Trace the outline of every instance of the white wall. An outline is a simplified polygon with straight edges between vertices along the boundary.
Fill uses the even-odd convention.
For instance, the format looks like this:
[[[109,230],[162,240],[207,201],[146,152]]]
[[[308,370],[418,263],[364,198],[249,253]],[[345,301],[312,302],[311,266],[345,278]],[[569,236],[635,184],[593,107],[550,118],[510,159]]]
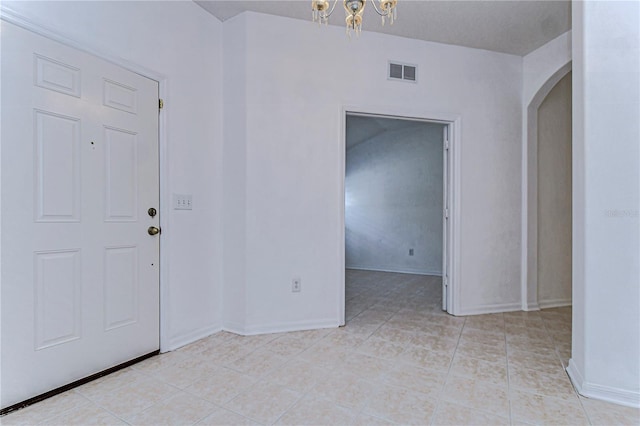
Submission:
[[[222,167],[222,148],[221,23],[192,2],[37,2],[3,1],[2,8],[107,56],[129,62],[163,77],[161,83],[165,105],[161,118],[164,122],[163,167],[164,189],[161,202],[170,203],[170,193],[189,193],[193,195],[194,210],[190,211],[176,211],[166,208],[162,211],[162,275],[164,279],[162,292],[163,349],[171,349],[220,329],[221,325],[220,296],[222,257],[221,233]]]
[[[571,130],[571,72],[563,77],[549,93],[538,109],[538,168],[537,175],[538,197],[538,233],[537,256],[538,303],[541,308],[571,305],[571,246],[572,242],[571,233],[572,224],[571,203],[571,165],[572,161],[571,150],[572,139]]]
[[[573,2],[573,159],[573,311],[572,356],[567,372],[582,395],[640,407],[640,143],[640,18],[640,2]]]
[[[345,247],[346,267],[351,268],[437,275],[442,275],[443,157],[443,125],[439,124],[406,122],[405,128],[387,131],[348,148],[346,153],[345,206]],[[347,126],[354,125],[347,117]],[[408,254],[413,248],[413,255]]]
[[[236,285],[245,285],[244,300],[238,297],[236,309],[245,309],[244,333],[339,324],[339,281],[343,272],[340,256],[343,195],[341,191],[342,113],[345,104],[418,115],[434,112],[461,115],[461,241],[459,314],[520,308],[520,251],[521,57],[370,33],[349,41],[341,27],[318,27],[313,23],[247,12],[231,26],[225,25],[225,38],[246,37],[245,50],[236,51],[245,61],[241,70],[231,68],[225,60],[225,73],[246,74],[246,84],[236,95],[246,99],[245,121],[247,130],[225,140],[225,144],[245,144],[237,153],[244,156],[244,181],[224,183],[243,194],[245,211],[228,215],[231,227],[245,228],[245,247],[238,247],[246,262],[244,271],[228,271],[241,265],[225,265],[225,274],[244,275]],[[418,64],[418,85],[386,81],[388,59]],[[291,278],[302,278],[302,293],[291,294]],[[235,236],[225,235],[225,244],[231,244]]]

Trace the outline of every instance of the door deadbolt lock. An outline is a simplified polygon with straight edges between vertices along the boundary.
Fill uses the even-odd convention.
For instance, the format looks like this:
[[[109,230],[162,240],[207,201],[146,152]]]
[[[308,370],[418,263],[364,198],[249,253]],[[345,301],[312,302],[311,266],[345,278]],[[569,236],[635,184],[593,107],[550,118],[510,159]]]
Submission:
[[[155,217],[157,213],[156,209],[152,207],[148,209],[148,215],[151,217]]]
[[[151,225],[148,229],[148,234],[153,236],[158,234],[161,232],[159,228],[152,226]]]

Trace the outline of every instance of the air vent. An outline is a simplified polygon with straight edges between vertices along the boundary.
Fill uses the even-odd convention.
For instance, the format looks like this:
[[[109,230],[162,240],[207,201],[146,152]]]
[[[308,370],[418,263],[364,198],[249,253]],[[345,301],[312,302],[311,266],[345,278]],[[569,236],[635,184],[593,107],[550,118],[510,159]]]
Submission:
[[[413,65],[391,62],[389,62],[388,74],[388,78],[394,80],[402,80],[412,82],[416,82],[417,80],[416,76],[417,66]]]

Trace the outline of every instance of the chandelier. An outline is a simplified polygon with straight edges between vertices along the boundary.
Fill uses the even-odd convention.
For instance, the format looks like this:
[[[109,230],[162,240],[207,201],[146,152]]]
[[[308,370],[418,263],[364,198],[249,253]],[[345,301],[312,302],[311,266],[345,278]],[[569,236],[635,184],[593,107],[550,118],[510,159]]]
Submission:
[[[346,31],[350,37],[352,29],[358,35],[362,32],[362,26],[363,14],[367,0],[343,0],[343,4],[346,14]],[[330,6],[330,0],[312,0],[312,14],[313,22],[317,22],[320,24],[327,24],[329,16],[333,13],[338,0],[334,0],[333,6]],[[383,27],[387,18],[391,25],[397,17],[397,0],[379,0],[379,7],[375,5],[376,0],[372,0],[373,7],[381,17]]]

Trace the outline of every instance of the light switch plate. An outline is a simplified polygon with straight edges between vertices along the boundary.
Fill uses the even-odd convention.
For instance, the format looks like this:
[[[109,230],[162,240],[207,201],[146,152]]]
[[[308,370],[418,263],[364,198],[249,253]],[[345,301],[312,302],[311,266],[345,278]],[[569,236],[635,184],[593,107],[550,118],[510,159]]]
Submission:
[[[179,210],[192,210],[193,206],[192,201],[192,194],[173,194],[174,204],[174,209]]]

